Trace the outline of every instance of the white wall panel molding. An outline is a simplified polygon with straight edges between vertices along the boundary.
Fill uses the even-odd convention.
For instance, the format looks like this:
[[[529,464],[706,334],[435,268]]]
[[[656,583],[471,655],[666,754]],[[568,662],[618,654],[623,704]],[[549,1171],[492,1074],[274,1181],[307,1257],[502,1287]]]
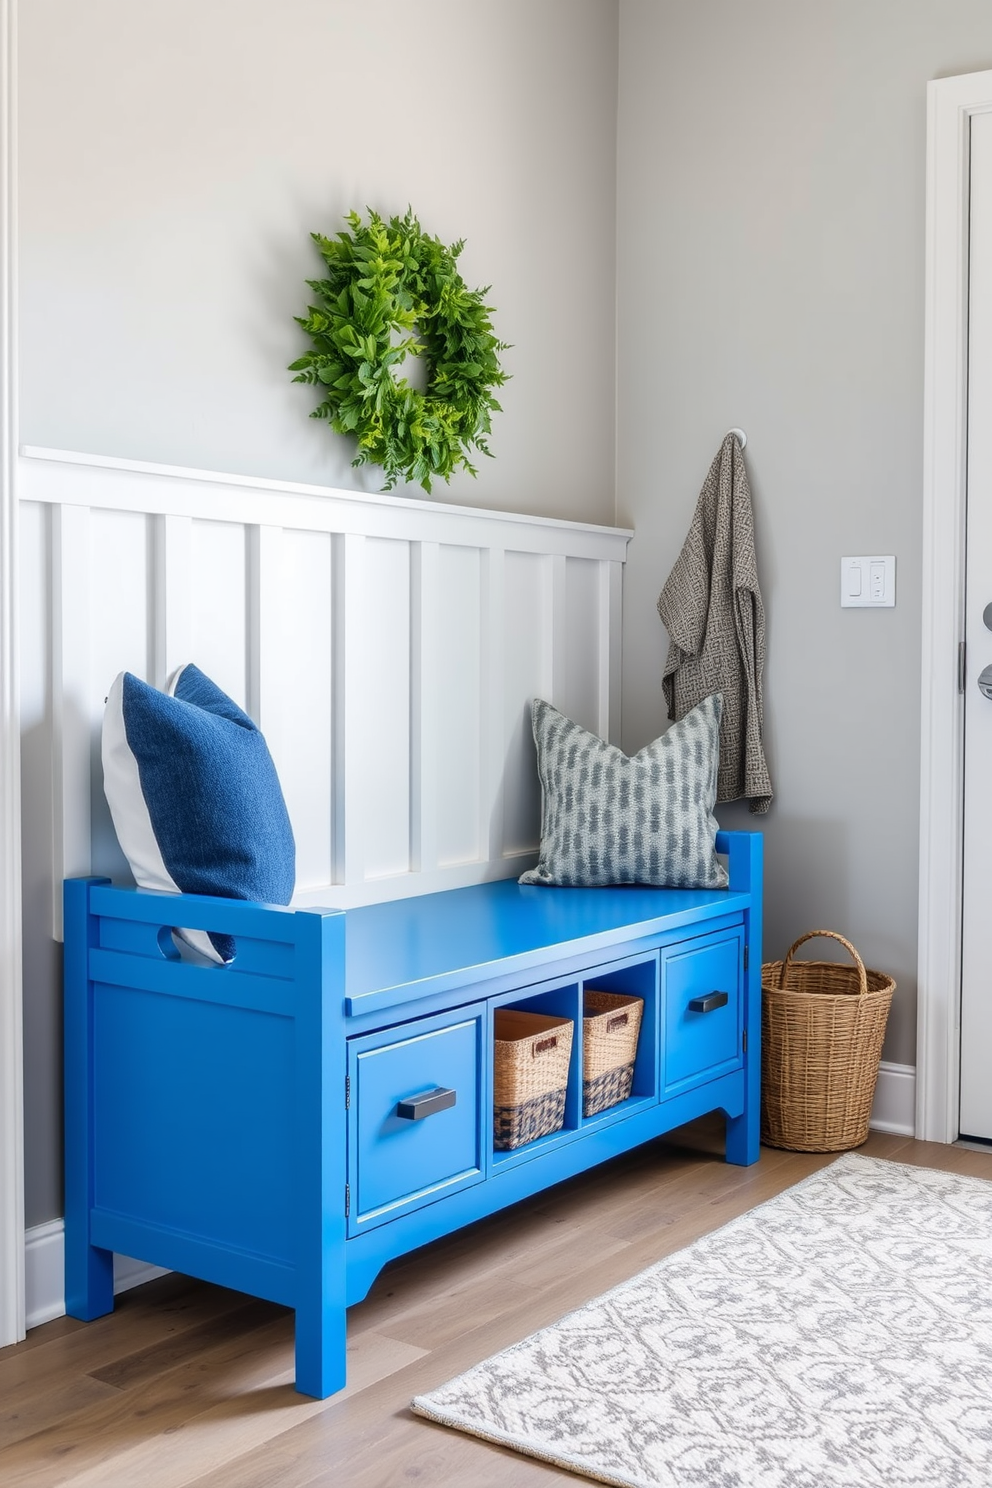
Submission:
[[[24,614],[50,613],[56,828],[51,887],[55,906],[62,876],[92,871],[127,878],[102,796],[98,745],[103,702],[111,677],[125,667],[161,686],[175,666],[193,660],[247,707],[267,736],[283,784],[298,846],[297,903],[349,906],[514,875],[533,862],[539,838],[540,793],[529,726],[532,696],[548,696],[591,729],[618,716],[620,579],[629,533],[614,529],[71,455],[25,451],[19,465],[24,510],[50,510],[51,522],[31,521],[27,573],[47,573],[50,592]]]
[[[964,584],[967,440],[968,259],[970,124],[973,114],[992,110],[992,70],[928,83],[923,537],[920,849],[916,1136],[946,1143],[958,1136],[963,820],[963,698],[958,689],[959,645],[964,639]]]
[[[63,878],[89,874],[92,856],[91,787],[93,722],[89,694],[90,668],[91,577],[90,511],[84,507],[60,507],[53,510],[51,567],[52,579],[52,695],[54,794],[53,930],[56,940],[62,937],[62,899],[60,887]]]
[[[482,620],[480,658],[480,744],[482,789],[480,793],[480,838],[491,861],[501,861],[504,851],[503,808],[504,789],[503,766],[504,755],[502,722],[503,718],[505,630],[505,551],[500,547],[492,547],[482,554],[480,593]]]
[[[439,628],[440,546],[437,542],[419,542],[411,545],[411,717],[410,721],[411,795],[411,870],[419,874],[436,872],[438,864],[438,826],[439,794],[444,788],[440,776],[440,732],[443,726],[440,710],[440,644]]]
[[[192,657],[192,519],[186,516],[160,515],[154,519],[155,608],[153,618],[153,664],[150,682],[163,689],[172,673]]]
[[[569,622],[568,589],[568,560],[558,553],[549,560],[550,574],[550,615],[552,671],[548,700],[561,711],[568,712],[567,637]]]
[[[335,748],[332,770],[335,782],[334,811],[336,882],[355,889],[364,879],[364,857],[361,833],[365,786],[365,759],[362,745],[363,699],[367,670],[361,609],[365,578],[365,539],[361,534],[342,534],[337,541],[334,593],[336,638],[333,680]]]
[[[599,680],[597,731],[600,735],[619,746],[621,741],[622,698],[620,684],[622,673],[622,563],[614,560],[600,565],[600,612],[598,681]]]
[[[14,0],[0,0],[0,1347],[16,1341],[24,1335],[24,1226],[21,969],[22,965],[18,648],[17,369],[15,309],[16,305],[16,53]]]
[[[249,628],[248,711],[265,734],[268,745],[277,763],[281,758],[282,733],[285,717],[282,681],[287,645],[283,622],[286,584],[283,563],[283,532],[282,528],[265,525],[249,529],[249,597],[248,606]]]
[[[561,551],[567,556],[624,559],[631,530],[361,492],[269,480],[24,446],[21,450],[20,498],[106,509],[200,517],[208,520],[333,532],[350,532],[409,541],[434,541],[478,545],[488,528],[508,550],[538,553]]]

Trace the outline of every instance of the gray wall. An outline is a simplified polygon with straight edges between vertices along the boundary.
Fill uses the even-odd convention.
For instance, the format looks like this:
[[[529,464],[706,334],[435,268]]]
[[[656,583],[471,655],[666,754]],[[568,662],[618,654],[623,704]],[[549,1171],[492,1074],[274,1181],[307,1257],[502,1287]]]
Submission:
[[[471,288],[490,284],[510,380],[478,481],[464,474],[435,494],[460,503],[609,522],[613,516],[614,228],[617,0],[384,0],[365,6],[342,0],[32,0],[20,7],[21,434],[28,443],[233,472],[378,490],[377,473],[352,471],[348,444],[306,416],[318,400],[312,389],[292,384],[286,365],[310,345],[294,323],[322,266],[308,233],[338,231],[346,211],[371,206],[388,216],[413,204],[424,228],[446,242],[467,239],[460,266]]]
[[[618,264],[618,521],[637,528],[625,579],[624,744],[635,751],[664,727],[660,680],[667,642],[653,605],[685,534],[700,486],[725,429],[743,425],[755,501],[761,579],[769,622],[766,686],[767,745],[777,798],[765,820],[767,875],[766,954],[776,958],[804,930],[828,926],[849,935],[869,962],[899,979],[885,1057],[915,1063],[915,973],[917,923],[920,618],[926,81],[930,78],[992,67],[992,9],[986,0],[747,0],[621,0]],[[897,608],[874,612],[839,608],[839,557],[847,552],[897,554]],[[726,827],[755,823],[736,805],[719,811]]]
[[[339,0],[31,0],[20,7],[20,144],[21,438],[25,443],[287,479],[378,490],[376,474],[351,470],[348,444],[308,417],[314,391],[292,384],[285,365],[306,346],[293,318],[307,303],[306,277],[320,273],[309,230],[336,231],[346,210],[371,205],[387,215],[413,205],[425,229],[448,241],[468,239],[461,264],[470,286],[490,284],[510,382],[477,483],[463,475],[435,495],[467,504],[609,523],[614,516],[616,0],[384,0],[372,7]],[[31,1226],[61,1214],[60,949],[52,940],[43,887],[51,838],[50,720],[40,719],[24,739],[25,879],[26,1222]],[[24,675],[44,664],[40,578],[24,574]]]

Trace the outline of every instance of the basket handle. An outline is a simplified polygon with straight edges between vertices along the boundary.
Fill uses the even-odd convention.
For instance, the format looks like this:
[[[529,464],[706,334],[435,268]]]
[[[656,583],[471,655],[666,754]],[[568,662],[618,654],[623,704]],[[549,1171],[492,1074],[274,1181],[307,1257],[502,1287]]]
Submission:
[[[863,961],[852,943],[838,933],[824,930],[814,930],[799,937],[789,949],[782,963],[779,975],[779,989],[785,989],[787,969],[797,949],[808,940],[821,937],[834,939],[844,946],[854,960],[859,975],[859,996],[865,996],[868,991],[867,973]]]

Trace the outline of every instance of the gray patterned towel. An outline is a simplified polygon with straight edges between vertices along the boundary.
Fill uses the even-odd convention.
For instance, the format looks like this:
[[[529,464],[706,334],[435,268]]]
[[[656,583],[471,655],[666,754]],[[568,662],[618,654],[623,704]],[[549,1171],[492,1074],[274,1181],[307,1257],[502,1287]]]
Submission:
[[[717,801],[729,801],[747,797],[752,813],[766,813],[773,794],[762,742],[762,678],[765,650],[764,612],[757,576],[751,496],[741,445],[734,435],[728,433],[705,479],[686,541],[658,599],[658,612],[671,640],[662,684],[671,720],[679,721],[706,696],[719,691],[723,697]]]

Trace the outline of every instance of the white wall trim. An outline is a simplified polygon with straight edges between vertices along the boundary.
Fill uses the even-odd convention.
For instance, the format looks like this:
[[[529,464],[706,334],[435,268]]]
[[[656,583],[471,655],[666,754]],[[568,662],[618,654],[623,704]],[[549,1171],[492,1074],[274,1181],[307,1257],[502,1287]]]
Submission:
[[[25,1240],[26,1326],[32,1328],[65,1315],[64,1276],[64,1220],[57,1219],[28,1229]],[[163,1269],[125,1257],[114,1255],[114,1293],[118,1294],[168,1273]]]
[[[25,1249],[26,1299],[26,1326],[32,1328],[64,1315],[64,1221],[58,1218],[27,1231]],[[914,1067],[883,1062],[880,1068],[871,1118],[872,1130],[913,1137],[916,1073]],[[168,1273],[164,1269],[121,1256],[114,1256],[114,1292],[118,1294]]]
[[[16,0],[0,0],[0,195],[0,1347],[25,1336],[21,953],[21,893],[17,590],[18,509],[16,487],[17,462],[16,295]]]
[[[958,1136],[963,802],[963,701],[958,689],[958,647],[964,636],[964,587],[967,433],[968,236],[970,124],[972,114],[992,110],[992,70],[933,82],[928,85],[924,437],[920,858],[916,1136],[948,1143]]]
[[[496,524],[504,548],[523,552],[548,553],[551,535],[553,551],[567,556],[607,558],[623,562],[633,530],[553,518],[255,477],[22,445],[19,495],[24,500],[176,516],[199,517],[256,525],[268,522],[286,528],[391,537],[410,541],[479,542],[480,523]],[[84,467],[75,480],[67,481],[59,466]]]
[[[26,1299],[26,1326],[32,1328],[64,1315],[64,1220],[57,1219],[27,1230],[25,1249]],[[916,1070],[911,1066],[882,1062],[871,1115],[871,1129],[912,1138],[914,1129]],[[118,1294],[168,1273],[164,1269],[115,1254],[114,1263],[114,1292]]]
[[[887,1062],[881,1062],[870,1121],[871,1129],[913,1138],[915,1130],[916,1088],[916,1067]]]

